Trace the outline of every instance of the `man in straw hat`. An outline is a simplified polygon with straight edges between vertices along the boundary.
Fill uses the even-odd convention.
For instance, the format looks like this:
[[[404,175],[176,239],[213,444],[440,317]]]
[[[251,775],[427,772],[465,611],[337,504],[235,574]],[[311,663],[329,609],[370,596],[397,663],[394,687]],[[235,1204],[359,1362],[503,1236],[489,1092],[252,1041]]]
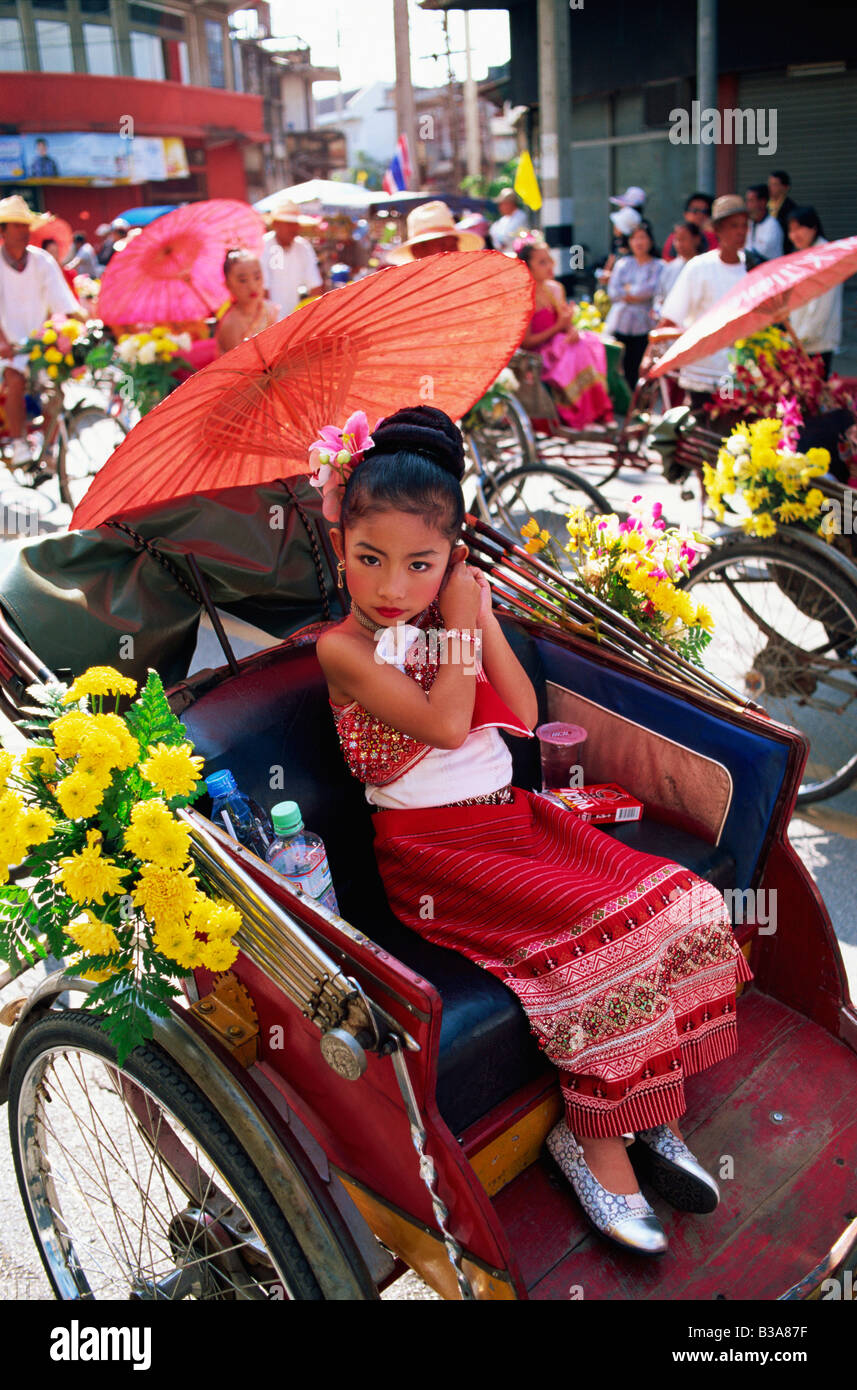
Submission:
[[[40,330],[45,320],[57,312],[83,319],[83,313],[53,256],[42,249],[28,244],[31,231],[48,220],[46,216],[35,214],[18,194],[0,200],[0,234],[3,240],[0,249],[0,364],[3,368],[4,404],[8,432],[13,438],[13,463],[27,462],[30,454],[25,438],[25,391],[28,357],[19,349],[26,340]]]
[[[664,301],[661,324],[688,328],[727,293],[746,273],[744,248],[749,220],[746,206],[741,196],[730,194],[715,199],[711,215],[714,232],[718,240],[718,248],[693,257],[687,263]],[[729,373],[729,349],[725,348],[714,354],[682,367],[679,372],[679,383],[689,393],[691,407],[698,409]]]
[[[518,198],[513,189],[507,187],[501,191],[497,198],[497,204],[501,216],[491,225],[490,232],[492,245],[495,249],[511,251],[517,238],[528,229],[528,217],[521,207]]]
[[[388,260],[394,264],[400,264],[441,252],[458,250],[467,251],[484,249],[484,239],[470,231],[462,231],[457,228],[451,210],[443,201],[429,201],[418,206],[407,216],[407,240],[388,253]]]
[[[264,285],[269,297],[279,308],[279,318],[284,318],[297,307],[301,293],[320,289],[323,283],[315,253],[310,242],[299,234],[302,228],[306,230],[316,225],[318,219],[305,215],[294,201],[284,200],[276,205],[270,216],[273,229],[264,236],[261,262]]]

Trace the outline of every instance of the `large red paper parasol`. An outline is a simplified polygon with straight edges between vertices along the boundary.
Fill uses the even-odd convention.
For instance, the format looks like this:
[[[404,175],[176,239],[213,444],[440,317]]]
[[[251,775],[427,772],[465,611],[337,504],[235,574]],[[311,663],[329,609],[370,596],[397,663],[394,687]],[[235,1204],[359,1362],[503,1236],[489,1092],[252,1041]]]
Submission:
[[[83,529],[169,499],[243,485],[258,484],[310,471],[307,450],[325,424],[343,425],[353,411],[365,410],[371,428],[379,418],[407,405],[430,403],[459,419],[492,383],[520,342],[532,314],[534,283],[524,263],[495,252],[450,252],[379,272],[350,286],[335,290],[242,344],[188,380],[138,424],[97,475],[72,518],[72,527]]]
[[[57,243],[60,259],[64,261],[68,254],[72,243],[72,228],[66,220],[51,215],[47,220],[30,231],[29,242],[39,247],[43,247],[45,240],[54,239]]]
[[[185,206],[152,222],[121,251],[112,256],[102,279],[99,300],[99,315],[107,324],[157,324],[183,322],[212,315],[227,296],[221,267],[228,249],[241,246],[260,254],[264,227],[261,218],[249,205],[236,200],[216,199]]]
[[[828,291],[857,271],[857,235],[775,259],[752,270],[717,303],[683,333],[651,369],[650,375],[656,377],[677,367],[697,361],[776,322],[785,321],[792,310]]]

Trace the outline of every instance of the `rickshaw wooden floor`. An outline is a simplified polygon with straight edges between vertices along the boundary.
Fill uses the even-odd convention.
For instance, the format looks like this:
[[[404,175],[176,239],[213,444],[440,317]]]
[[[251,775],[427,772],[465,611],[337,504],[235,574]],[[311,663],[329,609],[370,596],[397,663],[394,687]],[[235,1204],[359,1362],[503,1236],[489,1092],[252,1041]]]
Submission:
[[[688,1108],[681,1126],[691,1149],[719,1181],[722,1202],[710,1216],[680,1213],[643,1187],[669,1238],[669,1251],[662,1257],[633,1256],[611,1246],[589,1228],[574,1196],[544,1158],[526,1170],[494,1198],[532,1299],[775,1299],[812,1269],[857,1212],[857,1055],[819,1027],[753,987],[741,996],[738,1015],[739,1053],[687,1081]],[[731,1156],[733,1178],[719,1178]],[[774,1122],[771,1113],[782,1113],[782,1123]]]

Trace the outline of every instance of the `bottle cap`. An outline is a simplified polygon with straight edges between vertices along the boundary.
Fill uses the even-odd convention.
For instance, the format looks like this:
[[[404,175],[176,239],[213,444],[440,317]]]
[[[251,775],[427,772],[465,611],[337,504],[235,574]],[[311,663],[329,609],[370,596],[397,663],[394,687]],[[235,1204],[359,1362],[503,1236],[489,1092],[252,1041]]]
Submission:
[[[208,791],[212,799],[230,795],[238,790],[236,780],[229,769],[221,769],[207,776],[205,780]]]
[[[271,822],[276,834],[281,835],[293,834],[302,828],[303,822],[299,805],[294,801],[283,801],[273,806],[271,810]]]

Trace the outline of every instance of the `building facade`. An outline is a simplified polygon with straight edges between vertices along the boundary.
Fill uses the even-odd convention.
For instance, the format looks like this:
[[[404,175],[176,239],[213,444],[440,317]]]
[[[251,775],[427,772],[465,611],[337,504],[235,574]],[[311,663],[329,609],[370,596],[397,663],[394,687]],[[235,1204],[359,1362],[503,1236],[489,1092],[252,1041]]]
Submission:
[[[693,140],[693,104],[697,97],[697,5],[691,0],[653,0],[645,6],[623,0],[568,4],[568,0],[420,0],[425,9],[505,9],[509,11],[511,63],[508,97],[513,106],[528,106],[528,143],[544,181],[560,170],[559,200],[571,200],[572,236],[598,256],[608,249],[610,197],[635,184],[648,190],[646,210],[659,240],[665,239],[687,196],[698,187],[697,148]],[[853,42],[854,8],[847,0],[822,0],[797,12],[771,0],[720,0],[716,7],[716,101],[715,178],[709,193],[744,192],[750,183],[764,182],[771,171],[784,168],[791,177],[791,197],[798,203],[815,205],[829,239],[857,233],[857,185],[850,168],[857,119],[857,62]],[[544,143],[540,126],[540,51],[569,53],[567,65],[554,73],[559,119]],[[686,110],[692,127],[688,144],[674,140],[679,128],[671,112]]]
[[[48,209],[75,225],[91,228],[132,206],[181,202],[209,197],[247,197],[246,154],[270,144],[261,96],[242,92],[229,31],[230,3],[135,4],[128,0],[0,0],[0,191],[21,192],[36,209]]]

